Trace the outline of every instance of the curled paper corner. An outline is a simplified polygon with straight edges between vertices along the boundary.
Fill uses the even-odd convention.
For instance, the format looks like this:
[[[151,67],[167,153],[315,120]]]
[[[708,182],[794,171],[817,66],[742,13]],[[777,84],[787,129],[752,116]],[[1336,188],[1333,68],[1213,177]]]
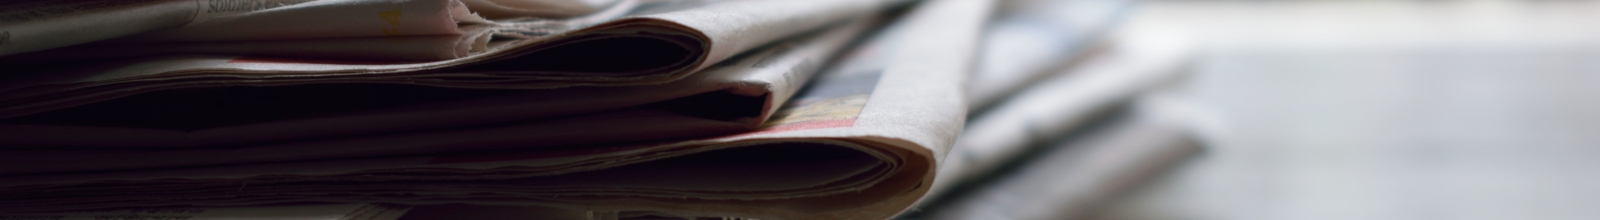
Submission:
[[[459,24],[491,24],[495,23],[472,11],[471,11],[469,7],[461,1],[457,0],[458,1],[453,1],[450,7],[449,12],[454,20]]]
[[[467,25],[461,27],[463,34],[461,40],[457,42],[458,48],[455,58],[460,58],[483,53],[488,51],[490,41],[493,39],[492,28],[486,25]]]

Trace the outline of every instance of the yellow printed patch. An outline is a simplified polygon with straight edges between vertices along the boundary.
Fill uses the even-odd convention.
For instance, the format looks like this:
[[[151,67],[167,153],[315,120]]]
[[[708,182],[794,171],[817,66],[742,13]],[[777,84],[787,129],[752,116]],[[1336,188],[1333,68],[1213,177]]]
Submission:
[[[761,127],[767,127],[779,125],[818,121],[834,120],[855,119],[864,107],[868,100],[869,95],[865,94],[833,98],[817,101],[800,106],[782,109],[774,113],[770,120]]]
[[[378,12],[378,18],[383,20],[392,25],[399,26],[400,22],[401,10],[397,8],[385,11]]]

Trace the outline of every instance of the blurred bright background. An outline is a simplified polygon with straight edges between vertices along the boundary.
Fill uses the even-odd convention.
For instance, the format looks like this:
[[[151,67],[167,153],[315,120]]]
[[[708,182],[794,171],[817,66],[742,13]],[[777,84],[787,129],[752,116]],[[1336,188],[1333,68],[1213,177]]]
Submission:
[[[1600,2],[1582,1],[1148,1],[1139,6],[1117,33],[1128,38],[1181,38],[1194,44],[1198,56],[1182,94],[1215,111],[1225,129],[1208,151],[1100,211],[1094,219],[1586,219],[1600,218],[1600,83]]]

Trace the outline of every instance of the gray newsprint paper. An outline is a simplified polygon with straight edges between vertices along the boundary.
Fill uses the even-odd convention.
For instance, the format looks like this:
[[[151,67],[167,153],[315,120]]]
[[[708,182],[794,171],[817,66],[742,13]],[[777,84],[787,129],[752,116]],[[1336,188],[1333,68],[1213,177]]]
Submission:
[[[1042,143],[1065,135],[1098,117],[1100,113],[1141,94],[1178,79],[1191,58],[1190,50],[1181,42],[1142,40],[1116,43],[1106,51],[1029,88],[972,118],[953,149],[954,154],[941,167],[941,174],[947,174],[934,185],[935,193],[942,193],[944,189],[990,172]]]
[[[933,206],[923,207],[918,219],[1078,219],[1087,217],[1095,210],[1148,179],[1201,152],[1203,145],[1191,121],[1180,116],[1156,116],[1154,111],[1172,111],[1168,110],[1151,110],[1153,105],[1135,105],[1133,115],[1118,119],[1112,124],[1097,128],[1078,138],[1057,143],[1018,165],[1018,169],[999,175],[960,194],[954,194],[943,203]]]
[[[920,4],[882,34],[845,54],[843,60],[814,79],[757,131],[704,139],[617,145],[527,149],[406,157],[331,160],[133,171],[0,177],[0,213],[115,209],[133,206],[252,206],[305,202],[422,205],[454,204],[551,207],[603,218],[649,216],[729,217],[764,219],[884,219],[902,212],[924,196],[936,178],[938,166],[964,124],[965,108],[961,88],[976,54],[981,30],[994,4],[988,0],[933,0]]]
[[[999,1],[1002,5],[999,15],[987,26],[984,44],[976,71],[968,80],[967,97],[974,110],[985,109],[1007,96],[1062,69],[1082,61],[1102,45],[1104,36],[1134,4],[1136,0],[1058,0],[1048,1],[1026,0]]]

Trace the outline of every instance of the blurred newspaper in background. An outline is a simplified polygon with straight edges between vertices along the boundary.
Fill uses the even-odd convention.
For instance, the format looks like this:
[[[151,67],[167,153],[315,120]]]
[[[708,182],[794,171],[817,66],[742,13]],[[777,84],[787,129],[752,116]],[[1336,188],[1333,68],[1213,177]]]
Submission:
[[[1032,147],[1068,134],[1102,115],[1113,107],[1128,102],[1139,95],[1180,79],[1184,65],[1189,64],[1192,54],[1182,43],[1122,42],[1102,53],[1090,58],[1084,63],[1027,88],[989,110],[971,117],[972,121],[957,141],[954,152],[941,169],[949,175],[933,187],[939,189],[989,173],[1029,151]]]
[[[1090,217],[1098,209],[1117,199],[1118,196],[1138,187],[1144,182],[1203,151],[1201,132],[1196,124],[1202,117],[1178,104],[1145,99],[1105,118],[1099,124],[1084,126],[1066,139],[1054,140],[1042,148],[1032,150],[1033,154],[1013,159],[1012,169],[1001,169],[976,184],[920,208],[924,212],[916,213],[906,219],[1080,219]]]
[[[1116,120],[1118,129],[1092,125],[1096,120],[1105,123],[1128,113],[1117,113],[1137,97],[1179,81],[1193,54],[1182,42],[1121,39],[1119,43],[1101,40],[1102,36],[1135,2],[1115,0],[1077,0],[1073,1],[1002,1],[1002,15],[991,21],[986,35],[984,56],[980,57],[979,68],[969,80],[967,93],[973,113],[971,120],[940,168],[940,177],[932,187],[928,200],[919,205],[921,212],[911,212],[902,219],[1071,219],[1081,217],[1096,205],[1111,199],[1117,190],[1135,184],[1139,179],[1198,152],[1199,147],[1192,126],[1170,123],[1154,124],[1143,114],[1136,120]],[[1052,142],[1074,142],[1075,149],[1057,149],[1068,146],[1041,146]],[[1083,139],[1114,139],[1085,144]]]
[[[1001,2],[1001,12],[986,26],[984,46],[977,68],[967,82],[967,96],[972,110],[982,110],[1036,81],[1040,80],[1093,56],[1094,51],[1103,45],[1105,36],[1135,4],[1137,0],[1007,0]]]
[[[1141,97],[1160,90],[1181,79],[1192,54],[1182,44],[1142,42],[1116,42],[1081,63],[1025,89],[988,110],[975,114],[940,168],[941,179],[935,181],[927,201],[919,205],[919,212],[908,213],[901,219],[1071,219],[1080,218],[1124,189],[1136,185],[1142,178],[1165,169],[1169,165],[1198,153],[1202,140],[1195,124],[1205,116],[1187,112],[1186,108],[1138,103],[1130,112],[1128,107]]]
[[[105,172],[79,172],[4,176],[0,190],[0,211],[19,218],[83,216],[183,216],[194,219],[262,217],[312,219],[431,219],[490,213],[514,213],[533,218],[618,219],[672,217],[735,217],[766,219],[879,219],[894,216],[924,197],[937,176],[938,165],[961,129],[966,111],[961,89],[977,53],[979,36],[994,3],[980,0],[934,0],[921,3],[870,40],[846,53],[788,102],[768,101],[760,114],[771,119],[740,122],[761,124],[757,130],[727,136],[597,145],[476,151],[452,148],[452,152],[408,156],[264,163]],[[781,64],[803,71],[808,55],[827,48],[828,39],[850,38],[847,32],[818,34],[820,40],[801,40],[798,47],[773,46],[739,60],[775,57],[775,61],[734,62],[720,68],[737,69]],[[829,5],[824,1],[792,6],[771,1],[741,1],[727,5],[698,7],[730,10],[761,6],[759,11],[721,12],[720,16],[768,14],[790,15]],[[719,45],[760,46],[763,36],[742,36],[735,42],[713,41]],[[830,13],[875,12],[879,6],[854,5],[846,10],[824,10]],[[778,23],[827,24],[806,19],[791,19]],[[763,92],[773,96],[785,96],[780,88]],[[622,128],[639,124],[616,124],[607,128]],[[799,83],[769,79],[765,83]],[[460,140],[452,138],[424,138],[428,140]],[[727,58],[735,52],[710,57]],[[323,149],[358,145],[331,145]],[[256,155],[266,162],[272,156]],[[202,206],[210,208],[167,208]]]

